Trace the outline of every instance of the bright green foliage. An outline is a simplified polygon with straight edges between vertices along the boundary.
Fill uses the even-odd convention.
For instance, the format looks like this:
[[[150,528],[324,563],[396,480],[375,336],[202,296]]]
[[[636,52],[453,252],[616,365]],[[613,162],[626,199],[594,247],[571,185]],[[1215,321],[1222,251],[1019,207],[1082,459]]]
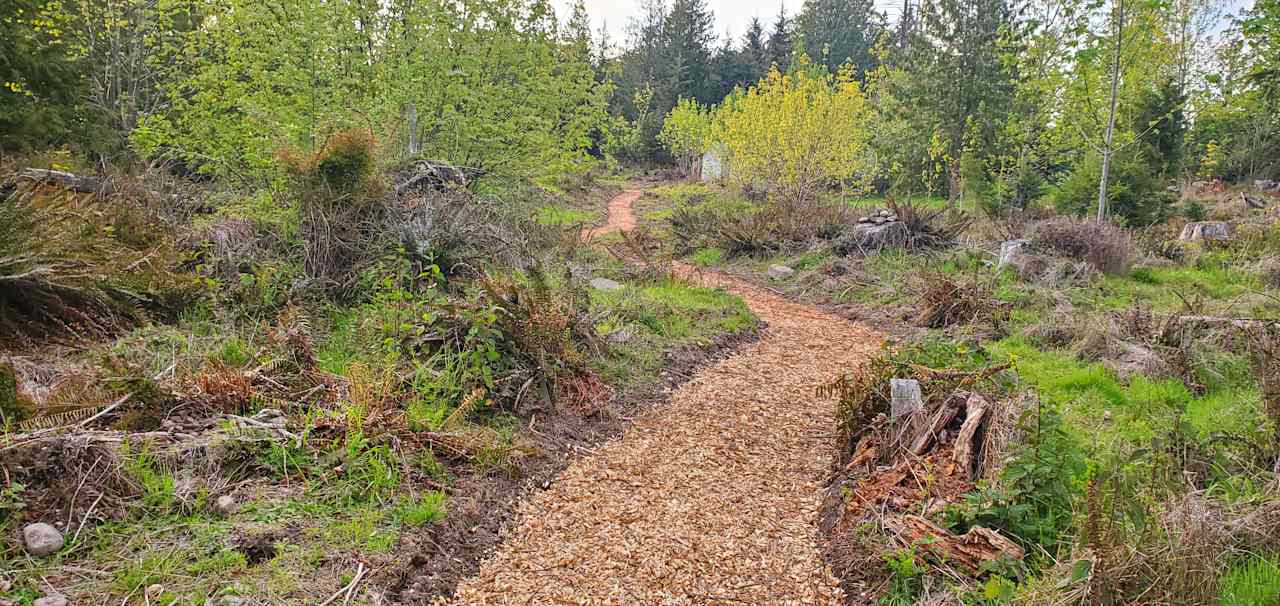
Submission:
[[[694,164],[710,143],[712,128],[712,114],[709,109],[702,106],[695,100],[682,98],[666,116],[658,138],[680,165],[685,174],[689,174]]]
[[[1124,219],[1132,226],[1147,226],[1164,221],[1173,213],[1175,200],[1164,188],[1141,156],[1133,154],[1123,154],[1113,158],[1111,166],[1111,181],[1107,194],[1107,207],[1111,213]],[[1101,174],[1101,157],[1096,154],[1087,155],[1051,194],[1054,203],[1060,211],[1070,214],[1086,216],[1096,207],[1098,195],[1098,185]]]
[[[727,100],[717,113],[715,137],[727,146],[731,165],[730,176],[739,182],[763,184],[791,204],[814,201],[823,189],[838,184],[860,189],[869,181],[872,171],[868,150],[870,112],[860,86],[847,67],[835,75],[802,63],[802,67],[784,75],[775,69],[756,86]]]
[[[1219,579],[1220,595],[1220,605],[1225,606],[1272,606],[1280,601],[1280,559],[1253,557],[1230,569]]]
[[[366,3],[325,3],[312,0],[205,0],[202,9],[205,25],[191,36],[186,49],[192,68],[170,89],[171,108],[145,117],[133,140],[148,155],[169,147],[207,172],[231,175],[242,169],[270,170],[274,150],[281,146],[316,147],[335,129],[370,125],[390,156],[420,154],[465,166],[530,177],[549,177],[587,168],[590,136],[604,118],[604,92],[576,45],[561,42],[550,6],[541,0],[510,2],[393,2],[385,6]]]
[[[427,491],[417,501],[407,500],[398,507],[395,516],[403,524],[411,526],[418,526],[441,522],[445,517],[446,513],[445,509],[446,495],[443,491]]]

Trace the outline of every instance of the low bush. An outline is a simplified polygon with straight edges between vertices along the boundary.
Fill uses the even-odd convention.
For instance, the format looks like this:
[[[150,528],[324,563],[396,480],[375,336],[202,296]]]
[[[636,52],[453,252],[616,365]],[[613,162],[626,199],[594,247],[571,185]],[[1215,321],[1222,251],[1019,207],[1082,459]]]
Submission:
[[[1057,254],[1088,263],[1100,271],[1110,274],[1121,274],[1128,270],[1131,263],[1130,236],[1126,229],[1110,224],[1075,219],[1061,218],[1042,222],[1034,227],[1032,238],[1034,243]]]
[[[331,292],[349,287],[358,262],[367,256],[376,239],[374,231],[379,226],[383,209],[383,187],[375,166],[375,142],[371,134],[362,130],[350,130],[334,134],[314,153],[300,157],[283,151],[280,159],[289,172],[301,215],[301,230],[305,246],[304,266],[307,275]]]
[[[1175,209],[1176,200],[1173,194],[1166,191],[1158,178],[1153,175],[1149,166],[1133,153],[1117,155],[1112,161],[1107,200],[1107,212],[1109,216],[1120,217],[1130,225],[1145,226],[1157,224],[1168,218]],[[1102,161],[1099,154],[1091,153],[1077,165],[1049,196],[1060,212],[1087,217],[1096,215]]]

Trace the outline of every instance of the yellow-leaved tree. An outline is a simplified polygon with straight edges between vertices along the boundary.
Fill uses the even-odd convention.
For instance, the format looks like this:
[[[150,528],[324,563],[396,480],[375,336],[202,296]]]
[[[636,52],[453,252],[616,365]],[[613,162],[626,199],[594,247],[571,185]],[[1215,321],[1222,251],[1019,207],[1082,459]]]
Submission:
[[[821,192],[834,185],[862,188],[869,184],[875,165],[869,145],[872,113],[852,70],[846,67],[834,74],[804,62],[789,74],[782,74],[775,67],[756,86],[732,96],[718,109],[711,137],[727,147],[733,178],[742,184],[763,185],[785,202],[802,203],[814,200]]]
[[[681,98],[665,118],[662,129],[657,137],[676,160],[684,175],[690,175],[694,164],[705,150],[712,127],[712,114],[710,109],[701,105],[694,99]]]

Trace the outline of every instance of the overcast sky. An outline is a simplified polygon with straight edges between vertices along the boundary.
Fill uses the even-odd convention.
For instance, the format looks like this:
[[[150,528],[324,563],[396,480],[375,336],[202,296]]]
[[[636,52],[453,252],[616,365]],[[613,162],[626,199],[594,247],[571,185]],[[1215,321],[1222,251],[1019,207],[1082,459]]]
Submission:
[[[723,40],[726,30],[736,39],[740,38],[752,17],[759,17],[766,27],[766,31],[778,14],[780,6],[785,6],[788,15],[795,15],[804,0],[707,0],[707,4],[715,16],[717,33]],[[584,0],[596,31],[605,23],[614,44],[620,45],[626,42],[625,31],[630,18],[639,12],[638,0]],[[889,15],[891,21],[896,18],[903,0],[876,0],[876,4]],[[553,0],[559,15],[563,18],[567,16],[572,0]],[[1226,4],[1236,8],[1252,5],[1253,0],[1221,0]]]

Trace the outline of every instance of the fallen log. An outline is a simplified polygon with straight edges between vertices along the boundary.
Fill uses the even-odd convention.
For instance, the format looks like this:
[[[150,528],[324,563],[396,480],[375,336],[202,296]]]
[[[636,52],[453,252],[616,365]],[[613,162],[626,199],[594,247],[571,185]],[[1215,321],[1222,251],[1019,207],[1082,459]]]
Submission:
[[[110,193],[110,189],[106,182],[96,177],[90,176],[81,176],[64,171],[30,168],[26,168],[18,175],[18,179],[45,184],[54,184],[76,193],[84,193],[101,194]]]
[[[984,564],[1005,560],[1021,560],[1025,554],[1023,549],[997,532],[986,528],[974,527],[963,535],[955,535],[919,516],[905,515],[886,517],[884,524],[905,547],[917,549],[931,556],[944,565],[955,567],[974,577],[985,574]]]

